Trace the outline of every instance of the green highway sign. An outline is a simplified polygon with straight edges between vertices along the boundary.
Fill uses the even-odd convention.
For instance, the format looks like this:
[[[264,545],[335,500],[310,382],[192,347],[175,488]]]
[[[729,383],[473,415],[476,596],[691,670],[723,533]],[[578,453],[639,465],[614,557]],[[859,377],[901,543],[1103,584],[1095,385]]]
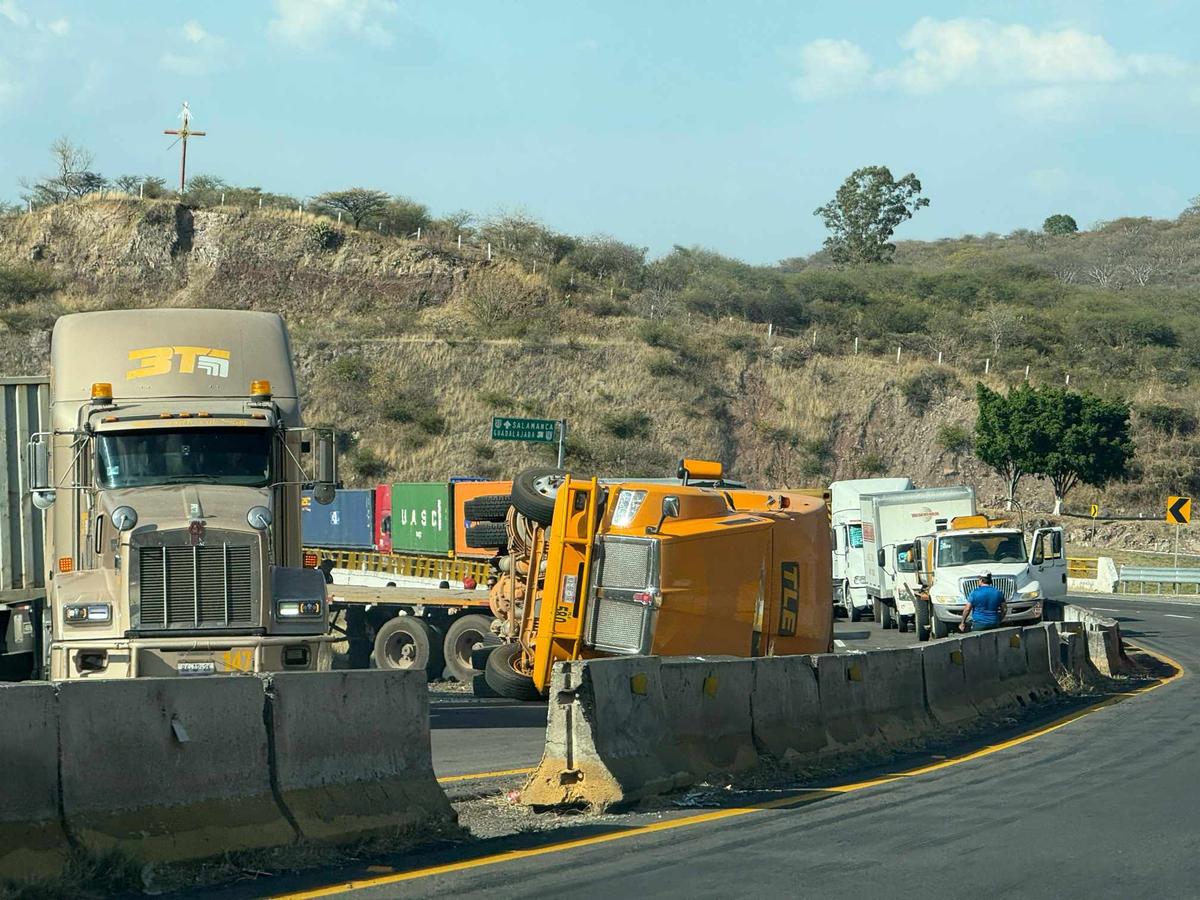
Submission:
[[[492,440],[502,440],[553,443],[557,437],[556,432],[557,422],[553,420],[507,417],[494,417],[492,421]]]

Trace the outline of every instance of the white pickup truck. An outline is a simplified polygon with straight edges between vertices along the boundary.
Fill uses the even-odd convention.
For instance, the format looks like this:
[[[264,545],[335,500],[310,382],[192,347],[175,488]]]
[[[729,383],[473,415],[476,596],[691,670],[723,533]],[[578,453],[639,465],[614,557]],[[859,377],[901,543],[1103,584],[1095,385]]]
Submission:
[[[1025,533],[1018,528],[992,527],[982,515],[954,520],[948,530],[919,538],[915,545],[915,580],[921,589],[911,591],[915,601],[918,640],[945,637],[960,624],[967,597],[979,584],[984,574],[992,574],[993,584],[1003,592],[1007,608],[1003,625],[1033,624],[1043,620],[1043,601],[1064,596],[1067,586],[1067,565],[1062,527],[1036,529],[1027,548]]]

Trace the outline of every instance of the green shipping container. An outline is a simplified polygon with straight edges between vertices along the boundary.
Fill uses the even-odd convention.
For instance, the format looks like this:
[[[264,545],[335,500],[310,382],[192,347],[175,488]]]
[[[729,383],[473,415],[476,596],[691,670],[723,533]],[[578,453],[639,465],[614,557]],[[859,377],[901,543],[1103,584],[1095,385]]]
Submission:
[[[452,506],[450,500],[450,486],[446,483],[393,483],[391,496],[392,504],[391,532],[393,552],[416,552],[432,554],[448,554],[453,543]]]

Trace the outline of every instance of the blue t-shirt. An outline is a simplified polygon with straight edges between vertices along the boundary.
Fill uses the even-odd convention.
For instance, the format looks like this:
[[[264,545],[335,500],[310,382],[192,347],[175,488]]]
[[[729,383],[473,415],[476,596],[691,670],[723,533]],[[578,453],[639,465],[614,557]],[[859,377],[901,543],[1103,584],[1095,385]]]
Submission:
[[[971,607],[971,618],[973,623],[980,626],[990,626],[999,624],[999,609],[1004,600],[1004,595],[999,589],[991,585],[980,585],[971,592],[967,599]]]

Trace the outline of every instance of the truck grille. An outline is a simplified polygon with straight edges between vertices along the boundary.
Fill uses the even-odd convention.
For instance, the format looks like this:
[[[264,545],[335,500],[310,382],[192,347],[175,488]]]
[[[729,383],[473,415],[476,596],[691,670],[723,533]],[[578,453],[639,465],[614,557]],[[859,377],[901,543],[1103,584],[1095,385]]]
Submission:
[[[652,543],[645,541],[621,541],[609,539],[603,542],[603,551],[596,583],[605,588],[633,590],[645,590],[651,583],[651,563]]]
[[[586,642],[596,649],[629,654],[646,653],[649,648],[643,645],[648,642],[648,618],[655,610],[640,603],[628,602],[608,597],[595,599],[591,606],[592,613],[588,625]]]
[[[138,626],[144,628],[186,628],[254,625],[252,547],[212,544],[203,546],[143,546],[139,548],[140,611]]]
[[[1014,576],[993,576],[993,586],[1001,591],[1006,601],[1010,599],[1015,591],[1015,584],[1016,580]],[[960,579],[960,589],[964,598],[968,596],[974,589],[980,585],[981,579],[977,577]]]

